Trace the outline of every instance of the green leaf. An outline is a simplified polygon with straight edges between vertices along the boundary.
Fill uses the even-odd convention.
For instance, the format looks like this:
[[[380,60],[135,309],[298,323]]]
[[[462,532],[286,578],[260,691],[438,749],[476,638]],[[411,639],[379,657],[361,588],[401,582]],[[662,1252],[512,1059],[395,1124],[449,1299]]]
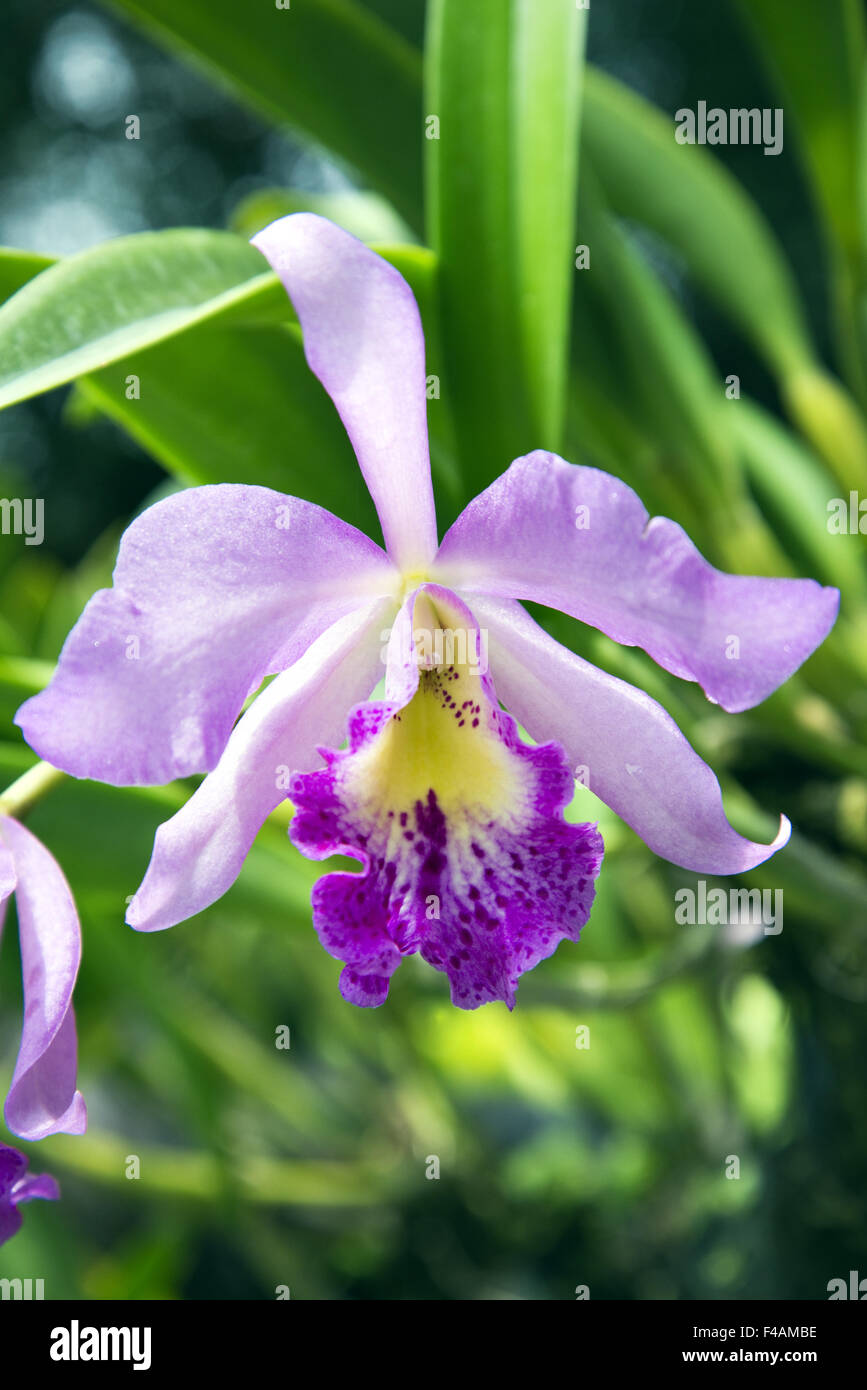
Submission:
[[[777,420],[755,403],[745,398],[736,403],[731,416],[732,425],[740,445],[750,480],[761,500],[770,506],[788,531],[816,577],[839,587],[852,596],[864,594],[867,583],[858,536],[833,536],[827,529],[828,503],[837,491],[828,473],[816,457]]]
[[[860,244],[856,189],[858,112],[866,49],[864,13],[859,0],[824,0],[820,6],[813,0],[788,0],[782,7],[777,0],[737,0],[747,28],[757,41],[757,51],[777,83],[784,101],[785,120],[799,136],[809,172],[825,219],[844,252],[856,258]]]
[[[863,256],[867,246],[860,203],[859,176],[863,155],[861,126],[867,45],[862,0],[830,0],[818,7],[810,0],[790,0],[782,10],[776,0],[738,0],[744,24],[774,84],[786,124],[786,135],[798,148],[826,232],[830,256],[831,304],[840,367],[864,401],[867,397],[867,335],[864,330]]]
[[[297,126],[354,167],[388,198],[416,231],[421,223],[421,143],[423,127],[421,103],[421,58],[416,48],[356,0],[303,0],[282,11],[273,2],[239,5],[236,0],[114,0],[114,7],[143,27],[152,37],[204,65],[209,74],[270,120]]]
[[[581,352],[570,383],[565,457],[575,463],[588,463],[629,481],[651,513],[667,516],[679,522],[691,536],[700,536],[703,509],[683,489],[679,478],[668,464],[668,456],[660,442],[653,439],[633,399],[625,400],[622,371],[614,378],[608,373],[608,363],[600,363],[599,340],[594,338],[591,348]],[[585,333],[593,332],[585,316],[582,320]]]
[[[427,139],[430,242],[438,254],[447,388],[454,408],[465,473],[471,486],[484,485],[519,454],[533,447],[559,448],[561,440],[570,301],[574,262],[573,223],[584,16],[576,7],[549,0],[509,5],[493,0],[468,5],[458,0],[436,0],[430,11],[426,109],[439,120],[438,138]]]
[[[328,397],[306,364],[298,330],[288,327],[213,327],[205,324],[81,379],[80,390],[150,452],[164,467],[187,483],[239,482],[265,485],[315,501],[376,536],[378,529],[375,514],[345,431]],[[139,378],[139,398],[127,399],[125,383],[131,374]]]
[[[734,178],[703,148],[676,143],[671,119],[615,80],[588,67],[583,124],[583,154],[598,177],[614,212],[650,227],[682,255],[697,283],[713,298],[751,340],[776,374],[789,414],[847,488],[867,488],[867,432],[847,391],[821,366],[809,334],[793,276],[768,224]]]
[[[517,262],[515,274],[520,293],[517,301],[526,385],[539,446],[557,449],[561,441],[567,366],[572,286],[575,273],[573,241],[585,31],[584,14],[547,0],[521,0],[515,7],[512,80],[513,188]]]
[[[188,484],[223,482],[256,483],[301,496],[334,512],[375,537],[380,527],[345,429],[328,397],[306,363],[298,325],[215,324],[211,320],[82,378],[78,386],[85,400],[115,421],[175,476]],[[407,278],[420,305],[432,364],[438,359],[434,290],[436,263],[425,248],[402,246],[378,249]],[[447,506],[456,489],[451,463],[450,423],[445,401],[430,402],[430,428],[434,475]],[[138,394],[129,399],[127,380],[136,376]]]
[[[813,364],[815,357],[792,274],[768,224],[735,179],[703,148],[676,143],[672,119],[612,78],[589,66],[586,75],[582,145],[614,211],[652,228],[682,254],[698,283],[734,319],[781,376]]]
[[[119,238],[56,263],[28,282],[0,308],[0,408],[31,397],[208,320],[263,322],[289,318],[289,306],[281,286],[255,249],[230,233],[195,229],[181,229]]]
[[[612,350],[619,378],[616,389],[624,413],[637,418],[642,436],[657,443],[657,456],[650,461],[631,451],[617,471],[636,486],[647,506],[672,514],[665,495],[674,484],[695,518],[690,524],[682,504],[673,509],[711,560],[737,573],[784,574],[792,568],[746,488],[732,424],[740,402],[726,398],[724,383],[702,341],[670,290],[651,268],[627,232],[605,208],[595,181],[584,169],[580,234],[592,247],[591,267],[580,275],[576,315],[584,331],[577,335],[578,372],[598,388],[601,380],[597,362]],[[666,475],[645,489],[649,462]],[[604,412],[596,412],[595,424],[608,428]],[[602,379],[602,398],[612,395],[610,385]],[[572,425],[581,431],[580,419]]]
[[[782,394],[789,416],[824,459],[845,490],[867,491],[867,431],[862,413],[844,387],[819,365],[794,373],[782,383]]]
[[[736,457],[728,426],[724,386],[701,340],[674,297],[606,207],[595,180],[586,168],[583,175],[579,236],[592,249],[589,269],[579,272],[576,305],[578,371],[597,377],[597,358],[607,350],[612,354],[625,411],[638,417],[645,436],[658,441],[664,453],[666,467],[693,506],[707,515],[737,499],[741,490]]]
[[[270,270],[243,280],[238,277],[262,263],[258,252],[229,234],[183,230],[125,238],[61,262],[39,275],[41,259],[11,252],[8,260],[36,278],[0,311],[0,331],[5,321],[8,335],[0,347],[0,369],[7,368],[7,404],[79,376],[80,415],[95,408],[110,417],[184,483],[253,482],[301,495],[326,507],[376,536],[379,524],[341,422],[305,360],[298,325],[279,322],[295,317],[282,287]],[[432,372],[440,372],[435,293],[435,258],[424,247],[396,246],[376,248],[407,278],[423,312]],[[448,403],[438,400],[431,404],[430,434],[434,473],[449,516],[455,510],[457,491]],[[196,275],[173,289],[170,278],[192,269]],[[13,359],[20,364],[30,352],[30,371],[14,373]],[[213,252],[210,258],[196,255],[199,248]],[[60,355],[51,360],[51,342]]]
[[[281,217],[300,212],[312,212],[329,220],[364,242],[412,243],[410,230],[388,202],[378,195],[359,191],[319,194],[284,188],[258,189],[245,198],[233,211],[230,221],[231,230],[248,240],[271,222]]]
[[[14,293],[35,276],[53,264],[52,258],[12,248],[0,247],[0,303],[4,302]]]

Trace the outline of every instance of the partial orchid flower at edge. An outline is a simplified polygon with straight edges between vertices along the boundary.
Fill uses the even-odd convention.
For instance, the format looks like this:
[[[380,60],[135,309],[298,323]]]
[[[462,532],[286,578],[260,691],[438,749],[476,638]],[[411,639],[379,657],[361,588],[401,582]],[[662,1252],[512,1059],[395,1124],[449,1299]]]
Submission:
[[[580,931],[590,910],[603,847],[596,827],[565,822],[576,766],[589,767],[591,788],[661,856],[698,873],[731,874],[749,870],[787,843],[788,821],[769,846],[739,836],[725,817],[719,783],[661,706],[641,691],[595,668],[553,640],[521,607],[521,599],[560,610],[648,653],[663,669],[694,682],[727,711],[747,710],[783,683],[824,639],[836,619],[840,594],[811,580],[732,576],[712,568],[674,521],[650,517],[633,491],[615,477],[538,450],[518,460],[466,508],[438,546],[427,437],[424,342],[417,304],[401,274],[364,245],[320,216],[297,214],[277,220],[252,239],[283,281],[301,324],[307,361],[340,413],[378,512],[386,550],[321,507],[259,487],[224,485],[188,489],[155,505],[132,523],[122,540],[112,588],[95,594],[66,642],[52,683],[20,708],[16,719],[33,749],[65,772],[118,785],[161,783],[201,771],[209,774],[181,811],[157,831],[152,861],[126,918],[138,930],[164,929],[202,911],[231,887],[264,820],[288,794],[296,808],[290,838],[309,857],[352,856],[361,872],[327,874],[313,888],[313,919],[325,948],[344,964],[340,992],[357,1005],[380,1005],[402,956],[417,952],[449,977],[453,1002],[469,1008],[497,998],[512,1006],[519,976]],[[420,634],[464,633],[464,653],[420,662],[412,640]],[[390,629],[383,700],[374,704],[384,630]],[[481,631],[486,635],[490,671],[473,661]],[[268,675],[276,676],[238,720],[244,703]],[[515,720],[536,743],[524,743]]]
[[[77,1042],[72,997],[81,957],[81,932],[75,904],[64,875],[52,855],[31,832],[5,811],[5,799],[0,804],[0,931],[9,897],[14,893],[17,911],[24,997],[24,1015],[19,1051],[4,1109],[5,1121],[14,1134],[30,1142],[58,1133],[83,1134],[86,1127],[86,1106],[76,1086]]]
[[[22,1226],[22,1216],[19,1208],[22,1203],[35,1199],[59,1200],[60,1192],[56,1180],[48,1174],[34,1175],[27,1174],[28,1160],[22,1153],[0,1141],[0,1246],[12,1238]]]

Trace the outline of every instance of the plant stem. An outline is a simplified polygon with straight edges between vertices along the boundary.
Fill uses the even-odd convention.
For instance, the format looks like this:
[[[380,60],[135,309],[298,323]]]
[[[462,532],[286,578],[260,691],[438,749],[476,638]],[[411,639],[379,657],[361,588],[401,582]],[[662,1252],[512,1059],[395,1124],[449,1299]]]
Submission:
[[[8,815],[20,820],[37,804],[48,791],[67,775],[46,761],[40,761],[12,783],[0,797],[0,815]]]

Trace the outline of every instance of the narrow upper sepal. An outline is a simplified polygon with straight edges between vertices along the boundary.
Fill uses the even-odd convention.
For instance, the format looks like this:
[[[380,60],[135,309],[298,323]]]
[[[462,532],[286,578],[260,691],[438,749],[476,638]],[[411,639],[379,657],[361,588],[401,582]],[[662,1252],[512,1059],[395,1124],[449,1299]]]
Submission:
[[[307,361],[336,406],[350,438],[379,516],[388,552],[403,571],[423,570],[434,557],[437,537],[428,448],[424,338],[417,304],[408,284],[395,268],[351,235],[324,218],[305,212],[282,217],[251,238],[282,280],[302,326]]]

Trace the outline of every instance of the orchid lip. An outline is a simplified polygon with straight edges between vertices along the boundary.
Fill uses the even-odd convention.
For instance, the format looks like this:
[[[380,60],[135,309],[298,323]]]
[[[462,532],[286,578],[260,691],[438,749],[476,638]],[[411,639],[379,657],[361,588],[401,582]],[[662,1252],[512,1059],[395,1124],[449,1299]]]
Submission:
[[[576,941],[589,913],[603,848],[595,826],[566,824],[562,812],[572,796],[573,782],[564,754],[556,743],[531,747],[520,740],[514,720],[500,708],[489,675],[467,658],[462,661],[418,660],[417,650],[403,655],[412,674],[396,700],[359,705],[350,717],[348,750],[322,750],[327,768],[294,779],[289,793],[297,809],[289,833],[301,852],[319,860],[338,852],[360,861],[361,874],[331,873],[314,889],[314,923],[328,952],[344,962],[340,990],[349,1001],[369,1007],[383,1003],[391,977],[403,957],[416,952],[449,978],[453,1003],[469,1009],[498,999],[513,1007],[519,976],[553,951],[564,937]],[[396,633],[478,632],[478,625],[458,597],[433,585],[408,597]]]

